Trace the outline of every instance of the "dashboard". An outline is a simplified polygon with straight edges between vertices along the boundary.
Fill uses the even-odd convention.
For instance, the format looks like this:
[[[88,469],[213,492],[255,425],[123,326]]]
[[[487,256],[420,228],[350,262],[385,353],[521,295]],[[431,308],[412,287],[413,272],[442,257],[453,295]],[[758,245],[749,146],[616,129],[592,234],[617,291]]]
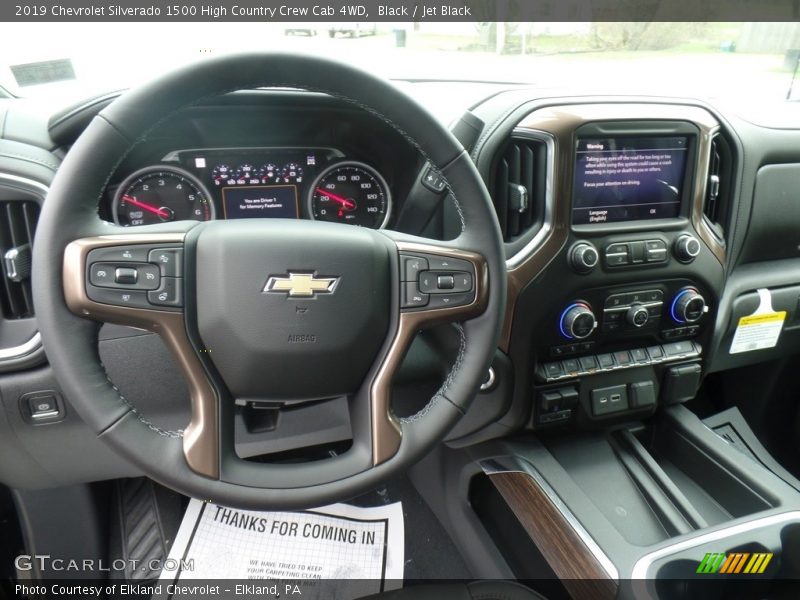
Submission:
[[[524,429],[554,432],[598,428],[653,415],[658,407],[690,398],[707,375],[800,352],[800,271],[796,235],[800,209],[786,194],[800,174],[800,128],[763,126],[751,118],[695,100],[555,94],[511,87],[477,99],[450,127],[472,158],[491,195],[505,242],[508,296],[496,361],[479,400],[449,436],[463,445]],[[129,227],[180,219],[318,219],[450,240],[460,232],[459,214],[416,152],[401,135],[374,116],[318,93],[255,90],[231,94],[182,110],[141,139],[112,175],[97,207],[100,219]],[[8,115],[0,146],[0,173],[34,182],[28,190],[0,179],[0,201],[41,203],[60,159],[87,122],[111,97],[51,118]],[[128,397],[155,420],[177,428],[186,423],[186,391],[156,337],[108,329],[99,342],[105,365]],[[66,482],[119,473],[120,465],[109,457],[103,471],[69,458],[87,454],[85,427],[70,410],[54,433],[65,452],[47,453],[46,428],[31,428],[16,403],[25,392],[56,388],[39,347],[5,368],[26,368],[24,382],[0,379],[0,393],[18,436],[26,450],[52,472],[69,472]],[[437,332],[435,340],[409,353],[410,370],[398,383],[409,415],[419,408],[414,402],[439,388],[442,362],[429,349],[457,350],[459,340]],[[774,310],[787,312],[785,327],[773,347],[730,352],[739,319],[757,311],[763,289],[769,290]],[[284,414],[287,424],[317,418],[316,440],[336,442],[347,428],[346,412],[320,406]],[[249,427],[245,419],[236,426],[248,455],[292,448],[291,435],[271,426]],[[35,333],[35,317],[12,318],[6,301],[0,346],[20,345]],[[33,466],[25,472],[1,473],[3,480],[48,478]],[[11,282],[9,289],[25,300],[24,283]]]

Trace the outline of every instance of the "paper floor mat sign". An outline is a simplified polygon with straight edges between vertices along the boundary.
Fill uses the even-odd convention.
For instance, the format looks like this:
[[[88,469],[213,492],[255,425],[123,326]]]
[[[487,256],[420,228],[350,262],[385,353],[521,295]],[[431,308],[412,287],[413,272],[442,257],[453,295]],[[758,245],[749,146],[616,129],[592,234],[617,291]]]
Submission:
[[[171,596],[165,591],[168,583],[185,584],[190,580],[235,580],[244,585],[248,579],[255,585],[277,584],[280,597],[293,597],[283,589],[284,582],[299,585],[302,589],[295,597],[304,599],[331,598],[346,600],[401,586],[403,576],[404,556],[404,523],[401,503],[377,507],[363,508],[340,504],[302,512],[268,512],[239,510],[191,500],[169,555],[180,568],[172,572],[162,571],[160,581],[164,598]],[[221,588],[223,595],[232,596],[239,593],[235,585],[225,585],[223,581]],[[252,594],[252,590],[243,589],[242,594]]]
[[[740,353],[771,348],[776,346],[786,318],[786,311],[773,311],[771,295],[768,289],[759,289],[760,302],[759,306],[753,314],[740,318],[730,348],[730,354]]]

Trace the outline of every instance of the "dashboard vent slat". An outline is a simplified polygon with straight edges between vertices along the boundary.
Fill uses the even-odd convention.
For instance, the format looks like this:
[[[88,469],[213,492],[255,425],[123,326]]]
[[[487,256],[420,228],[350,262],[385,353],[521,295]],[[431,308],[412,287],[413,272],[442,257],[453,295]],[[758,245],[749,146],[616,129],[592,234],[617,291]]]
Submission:
[[[712,140],[710,149],[708,179],[706,183],[706,190],[703,209],[705,217],[719,239],[724,240],[724,225],[727,219],[727,203],[731,182],[731,166],[732,156],[730,148],[724,136],[717,134]]]
[[[12,257],[17,255],[21,258],[29,255],[40,210],[37,203],[29,201],[2,201],[0,205],[0,260],[3,264],[2,275],[3,284],[0,288],[0,306],[4,319],[20,319],[32,317],[34,313],[32,292],[28,266],[24,276],[20,278],[13,267]]]
[[[493,172],[492,196],[499,224],[506,243],[514,242],[541,224],[544,215],[546,168],[546,147],[544,141],[535,139],[513,136],[499,154]]]

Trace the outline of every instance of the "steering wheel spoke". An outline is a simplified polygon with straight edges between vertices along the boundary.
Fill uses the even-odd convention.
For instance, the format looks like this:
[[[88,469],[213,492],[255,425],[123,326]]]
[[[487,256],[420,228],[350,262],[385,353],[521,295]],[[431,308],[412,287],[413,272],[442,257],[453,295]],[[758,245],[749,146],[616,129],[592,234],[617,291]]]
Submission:
[[[450,242],[441,242],[386,231],[398,247],[400,284],[400,314],[395,335],[370,385],[371,427],[373,454],[373,464],[380,464],[391,458],[398,451],[402,437],[402,431],[398,420],[391,412],[391,384],[413,339],[420,330],[442,323],[466,321],[483,313],[487,304],[489,288],[487,262],[481,254],[461,249]]]
[[[184,431],[183,442],[187,463],[197,473],[213,478],[219,476],[217,395],[189,339],[184,321],[184,232],[148,233],[136,232],[81,238],[68,244],[64,252],[63,275],[65,303],[74,314],[99,321],[147,329],[158,334],[172,353],[184,374],[189,389],[191,404],[191,421]]]

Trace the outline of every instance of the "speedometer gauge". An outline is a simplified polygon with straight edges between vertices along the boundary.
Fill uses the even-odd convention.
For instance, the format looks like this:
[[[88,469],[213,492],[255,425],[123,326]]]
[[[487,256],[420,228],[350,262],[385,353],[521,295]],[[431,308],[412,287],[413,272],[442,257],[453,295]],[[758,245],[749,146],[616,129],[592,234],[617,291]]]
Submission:
[[[134,226],[181,220],[189,220],[206,221],[214,218],[214,208],[209,194],[198,180],[190,174],[174,167],[159,167],[147,167],[132,174],[120,186],[114,199],[112,210],[114,221],[121,226]]]
[[[336,164],[326,169],[316,178],[311,187],[308,199],[308,208],[311,219],[351,224],[376,229],[383,228],[388,222],[391,211],[391,198],[387,184],[380,174],[371,167],[363,163],[349,161]]]

